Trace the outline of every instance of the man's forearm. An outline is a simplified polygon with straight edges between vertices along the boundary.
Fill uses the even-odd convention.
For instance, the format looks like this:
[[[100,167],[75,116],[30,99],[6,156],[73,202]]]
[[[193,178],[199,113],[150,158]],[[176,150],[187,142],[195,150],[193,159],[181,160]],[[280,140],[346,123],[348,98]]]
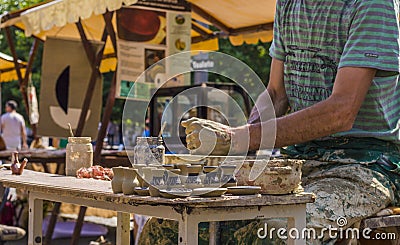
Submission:
[[[338,71],[331,96],[325,100],[319,102],[307,108],[279,118],[255,124],[243,126],[232,130],[234,144],[241,139],[235,137],[235,134],[244,137],[243,132],[248,130],[250,139],[249,150],[254,150],[273,147],[271,141],[275,138],[275,147],[280,147],[305,142],[327,136],[339,132],[345,131],[351,129],[355,120],[362,103],[367,93],[376,72],[374,69],[358,67],[344,67]]]
[[[247,125],[238,130],[248,130],[250,138],[250,142],[249,149],[253,150],[285,146],[305,142],[350,129],[351,127],[353,118],[349,115],[343,112],[343,108],[346,108],[345,102],[335,101],[334,99],[321,102],[307,109],[272,120],[260,123]]]

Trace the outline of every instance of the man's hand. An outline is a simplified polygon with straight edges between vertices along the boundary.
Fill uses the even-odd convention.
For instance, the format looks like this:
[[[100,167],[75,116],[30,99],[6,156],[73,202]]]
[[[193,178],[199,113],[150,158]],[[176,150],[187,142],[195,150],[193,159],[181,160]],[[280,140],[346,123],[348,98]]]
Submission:
[[[185,128],[187,147],[190,151],[191,154],[204,155],[226,155],[230,152],[232,136],[231,128],[229,126],[209,120],[196,118],[194,117],[181,123]]]

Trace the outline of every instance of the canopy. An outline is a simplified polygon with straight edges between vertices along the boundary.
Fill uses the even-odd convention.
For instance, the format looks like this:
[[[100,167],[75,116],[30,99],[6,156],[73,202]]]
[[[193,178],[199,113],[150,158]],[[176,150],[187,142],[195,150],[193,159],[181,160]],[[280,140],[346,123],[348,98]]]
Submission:
[[[136,3],[137,0],[54,0],[23,9],[13,13],[1,15],[0,28],[2,28],[13,25],[25,31],[26,36],[34,36],[45,41],[47,36],[55,36],[65,38],[81,38],[75,24],[81,18],[82,25],[89,40],[100,40],[104,29],[105,23],[102,15],[106,10],[113,11],[121,8],[122,4],[129,5]],[[210,30],[199,25],[200,24],[192,23],[198,28],[192,29],[192,37],[199,41],[192,44],[192,50],[218,50],[218,41]],[[115,69],[116,63],[115,53],[110,39],[108,37],[104,52],[104,58],[100,66],[100,72],[107,72]],[[115,31],[116,29],[115,14],[112,21]],[[204,38],[200,37],[207,36]]]
[[[217,0],[186,0],[192,4],[192,15],[195,19],[206,20],[228,35],[230,40],[233,45],[240,45],[245,42],[251,44],[257,43],[260,40],[264,42],[268,42],[272,41],[272,32],[275,12],[276,0]]]
[[[100,14],[108,10],[112,11],[121,8],[122,4],[129,5],[136,3],[137,0],[50,0],[50,2],[39,4],[38,6],[20,10],[17,14],[6,14],[1,18],[0,27],[15,25],[23,29],[27,36],[34,35],[44,39],[46,35],[74,36],[78,37],[75,26],[71,25],[81,18],[85,26],[94,38],[100,38],[104,23]],[[240,45],[244,42],[249,43],[255,43],[259,41],[268,42],[272,40],[272,31],[275,8],[275,0],[186,0],[192,4],[192,15],[194,19],[209,24],[213,25],[223,31],[225,35],[229,35],[230,41],[235,45]],[[197,37],[203,37],[203,39],[209,39],[219,37],[210,31],[202,32],[193,31],[192,36]],[[209,41],[204,47],[195,44],[193,49],[209,49],[216,46],[214,41],[212,46]],[[107,45],[105,54],[109,53],[108,51],[111,45]]]
[[[18,80],[17,74],[15,68],[14,62],[12,57],[7,55],[0,52],[0,82],[7,82],[15,80]],[[20,60],[17,61],[21,68],[22,66],[21,73],[25,73],[26,62],[24,62]]]

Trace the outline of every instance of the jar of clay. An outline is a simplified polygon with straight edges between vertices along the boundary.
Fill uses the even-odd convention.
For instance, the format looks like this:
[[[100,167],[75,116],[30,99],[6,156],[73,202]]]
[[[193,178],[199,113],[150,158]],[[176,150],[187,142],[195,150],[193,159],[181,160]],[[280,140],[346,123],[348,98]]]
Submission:
[[[134,148],[134,164],[147,164],[145,165],[155,164],[159,165],[160,164],[164,164],[165,160],[165,148],[163,144],[162,138],[156,137],[137,137],[136,144]]]
[[[92,166],[93,162],[93,148],[91,142],[91,137],[68,137],[68,143],[66,147],[66,170],[65,172],[67,176],[76,176],[76,171],[82,167],[88,168]]]

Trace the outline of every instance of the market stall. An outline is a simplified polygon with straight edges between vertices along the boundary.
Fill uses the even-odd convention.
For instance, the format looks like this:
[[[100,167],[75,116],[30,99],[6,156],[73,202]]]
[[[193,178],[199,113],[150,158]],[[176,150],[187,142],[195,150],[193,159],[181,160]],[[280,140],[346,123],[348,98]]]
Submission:
[[[0,27],[5,30],[13,58],[17,57],[15,50],[11,26],[24,30],[27,36],[33,36],[35,40],[33,44],[27,71],[29,73],[39,42],[43,42],[50,36],[60,36],[70,38],[79,38],[82,42],[84,50],[91,67],[90,77],[86,91],[85,99],[82,105],[78,123],[75,134],[77,136],[83,135],[86,119],[93,96],[93,91],[100,73],[116,69],[117,53],[115,19],[114,11],[119,9],[123,4],[127,5],[136,4],[137,0],[113,1],[79,1],[59,0],[44,3],[11,13],[7,13],[1,16]],[[275,1],[263,1],[263,6],[270,10],[268,19],[264,19],[265,9],[252,7],[248,9],[249,3],[245,1],[240,2],[244,4],[232,4],[230,0],[222,3],[226,11],[218,11],[222,5],[216,4],[211,4],[201,1],[192,1],[192,49],[200,49],[215,50],[218,36],[231,36],[232,43],[240,45],[244,41],[251,43],[256,42],[261,39],[263,41],[270,41],[272,37],[272,26]],[[115,100],[116,88],[116,77],[114,76],[101,122],[101,126],[98,132],[94,158],[94,162],[100,162],[101,156],[101,150],[107,126]],[[26,88],[28,76],[22,76],[17,66],[18,77],[22,92]],[[90,44],[92,40],[100,41],[105,44],[97,53],[92,50]],[[202,24],[214,25],[221,31],[211,31]],[[83,220],[84,210],[80,214],[79,220]],[[230,23],[234,18],[238,23]],[[250,13],[256,10],[259,14]],[[218,15],[225,15],[222,19]],[[235,15],[233,19],[231,14]]]
[[[218,197],[198,197],[200,196],[170,198],[133,195],[116,194],[112,193],[110,182],[90,179],[79,179],[56,175],[52,175],[29,171],[25,171],[21,176],[12,176],[10,171],[0,170],[0,180],[5,186],[23,189],[30,192],[29,199],[30,210],[29,215],[29,226],[31,227],[28,244],[42,244],[43,200],[47,200],[70,203],[118,211],[117,238],[117,245],[124,245],[129,244],[130,237],[129,232],[129,213],[132,213],[171,219],[179,221],[179,244],[198,244],[198,223],[203,222],[230,220],[239,220],[245,217],[258,219],[272,217],[289,218],[288,228],[304,229],[306,224],[305,213],[306,203],[313,202],[315,197],[310,193],[304,193],[274,196],[270,195],[226,195]],[[305,240],[301,238],[294,240],[290,239],[287,244],[305,244]]]

